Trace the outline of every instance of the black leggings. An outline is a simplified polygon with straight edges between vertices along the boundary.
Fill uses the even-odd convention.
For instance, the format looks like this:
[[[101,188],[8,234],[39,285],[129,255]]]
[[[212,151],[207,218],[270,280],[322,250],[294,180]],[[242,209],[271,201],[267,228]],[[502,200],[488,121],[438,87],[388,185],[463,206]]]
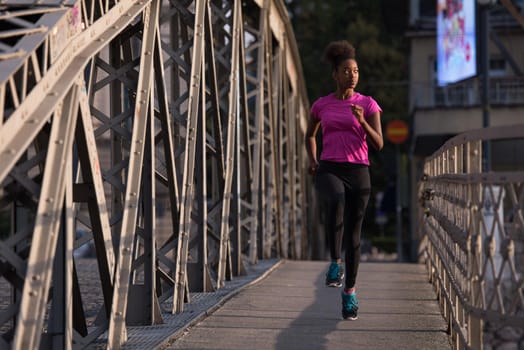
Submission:
[[[320,195],[325,216],[325,227],[332,261],[340,259],[343,243],[345,247],[345,267],[346,273],[345,288],[354,288],[360,259],[360,242],[362,225],[371,190],[370,179],[368,166],[360,164],[327,162],[321,161],[315,177],[315,186]]]

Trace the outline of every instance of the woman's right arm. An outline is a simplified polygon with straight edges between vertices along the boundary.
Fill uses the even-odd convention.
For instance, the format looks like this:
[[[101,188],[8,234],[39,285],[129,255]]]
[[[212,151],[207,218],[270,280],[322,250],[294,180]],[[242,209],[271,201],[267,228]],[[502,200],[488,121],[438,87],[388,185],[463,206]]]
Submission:
[[[309,116],[305,138],[305,144],[309,160],[309,165],[308,170],[310,174],[314,174],[318,167],[317,153],[316,136],[318,129],[320,125],[320,120],[312,115]]]

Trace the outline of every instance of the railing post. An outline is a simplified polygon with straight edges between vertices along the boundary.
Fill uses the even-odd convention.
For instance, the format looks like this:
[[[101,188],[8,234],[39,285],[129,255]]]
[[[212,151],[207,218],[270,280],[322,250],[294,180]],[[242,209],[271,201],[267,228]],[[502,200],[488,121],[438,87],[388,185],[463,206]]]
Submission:
[[[482,185],[478,183],[473,183],[469,182],[468,200],[470,211],[470,229],[468,233],[468,240],[472,243],[468,245],[468,278],[470,285],[470,299],[473,306],[482,306],[481,291],[480,270],[482,267],[482,242],[480,234],[481,223],[479,222],[480,214],[480,206],[482,194]],[[466,174],[477,174],[482,172],[482,141],[475,141],[467,143],[466,154]],[[468,311],[468,343],[471,348],[482,350],[482,335],[483,323],[481,318]]]

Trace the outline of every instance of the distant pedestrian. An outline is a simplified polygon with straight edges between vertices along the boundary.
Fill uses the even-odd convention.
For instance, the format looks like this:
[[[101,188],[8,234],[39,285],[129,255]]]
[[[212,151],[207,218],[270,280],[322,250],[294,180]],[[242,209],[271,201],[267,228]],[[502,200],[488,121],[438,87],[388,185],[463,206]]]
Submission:
[[[322,200],[322,207],[325,212],[325,227],[330,250],[331,262],[326,277],[326,285],[332,287],[341,287],[344,280],[344,269],[341,258],[342,246],[345,242],[345,286],[341,293],[342,299],[342,315],[344,319],[356,320],[358,309],[355,285],[360,259],[361,229],[371,190],[369,171],[368,143],[379,151],[384,145],[381,127],[381,108],[372,97],[366,96],[354,91],[359,79],[359,71],[354,48],[349,42],[344,40],[329,43],[323,56],[332,66],[332,77],[336,84],[336,90],[326,96],[320,97],[313,103],[306,133],[305,141],[309,159],[309,172],[314,175],[314,182]],[[317,158],[316,133],[322,127],[322,149],[319,162]]]

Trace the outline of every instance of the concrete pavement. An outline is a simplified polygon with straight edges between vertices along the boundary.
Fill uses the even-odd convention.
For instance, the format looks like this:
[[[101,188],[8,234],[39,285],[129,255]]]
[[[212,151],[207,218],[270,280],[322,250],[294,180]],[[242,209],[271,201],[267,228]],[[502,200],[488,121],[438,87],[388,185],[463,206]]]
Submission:
[[[324,286],[324,275],[329,263],[306,261],[285,261],[262,281],[243,290],[202,321],[186,330],[181,336],[163,343],[159,349],[381,349],[425,349],[438,350],[451,348],[446,330],[446,324],[440,312],[435,293],[427,279],[425,267],[419,264],[375,263],[362,263],[357,280],[357,291],[360,307],[358,321],[341,320],[340,288],[329,288]]]

